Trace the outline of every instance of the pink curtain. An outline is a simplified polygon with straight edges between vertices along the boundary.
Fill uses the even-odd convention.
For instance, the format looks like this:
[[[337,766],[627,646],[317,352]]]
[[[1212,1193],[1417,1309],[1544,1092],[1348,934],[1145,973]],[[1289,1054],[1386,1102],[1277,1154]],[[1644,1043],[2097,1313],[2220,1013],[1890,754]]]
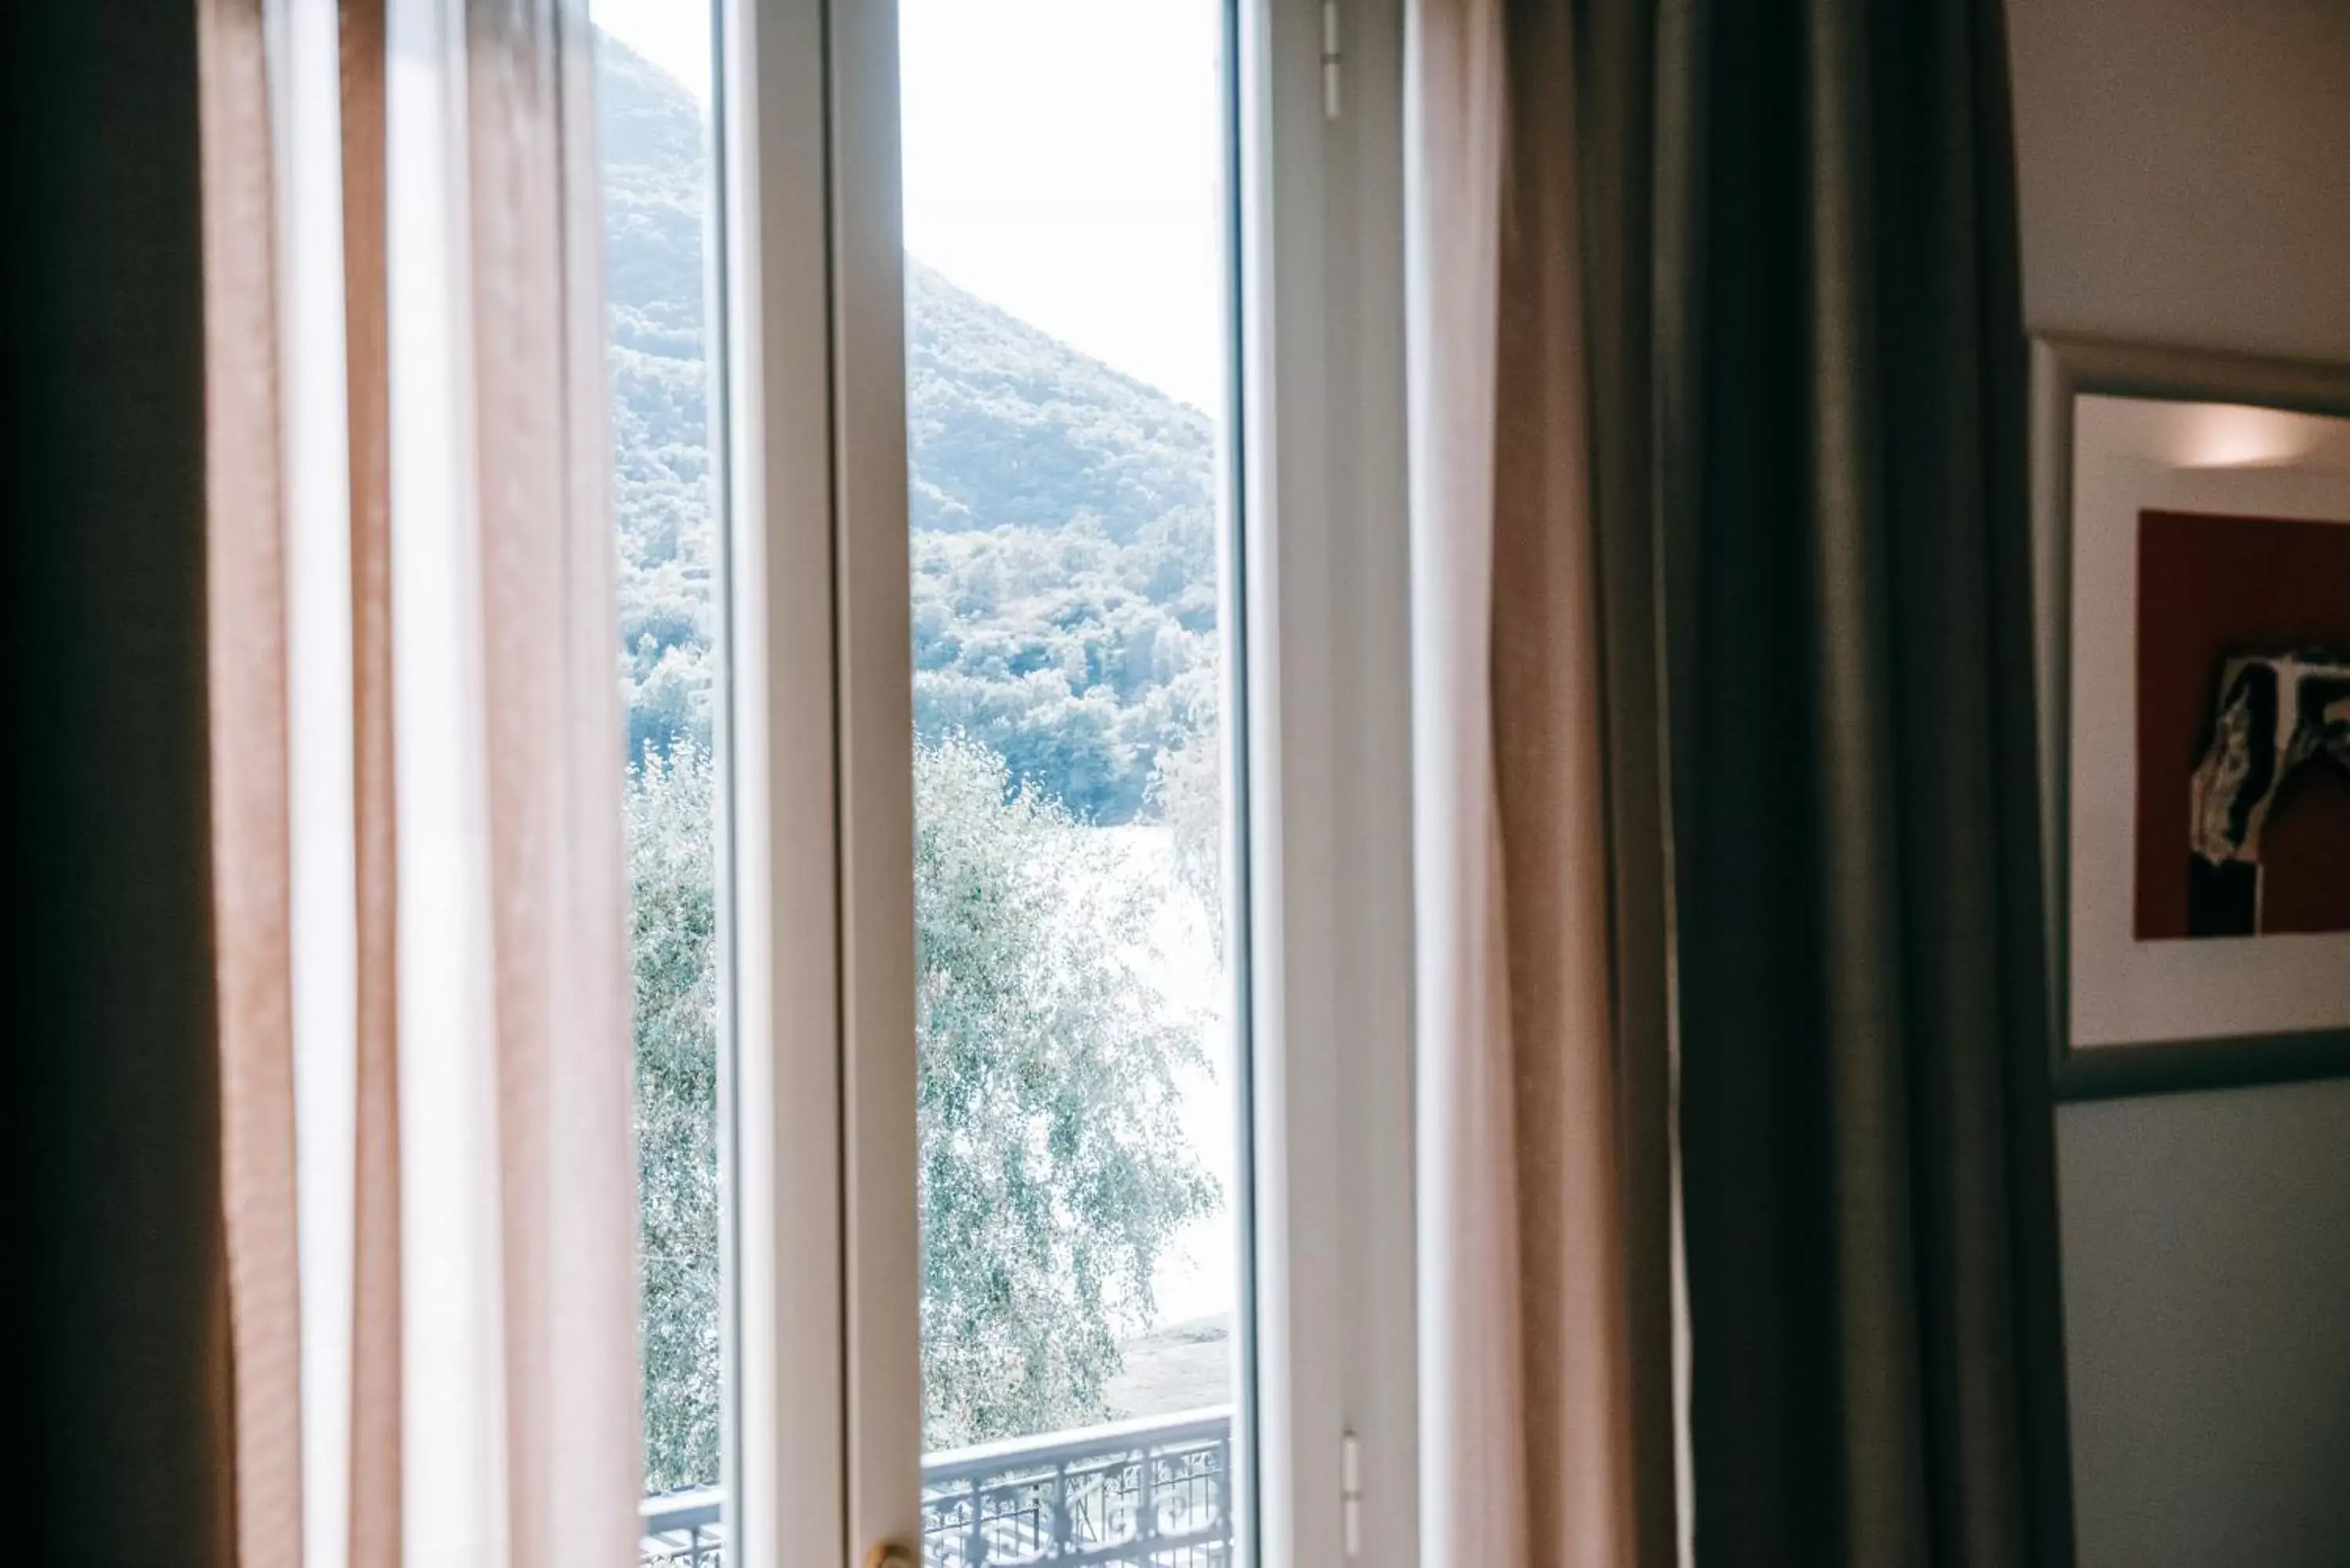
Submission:
[[[258,1563],[633,1564],[639,1480],[629,1053],[600,296],[584,4],[346,0],[331,32],[311,10],[265,47],[258,0],[203,0],[214,855],[241,1561]]]
[[[1627,879],[1661,883],[1660,846],[1623,841],[1610,809],[1609,680],[1633,681],[1650,661],[1632,639],[1605,624],[1588,408],[1575,42],[1568,5],[1520,0],[1425,0],[1411,8],[1409,148],[1416,850],[1424,1562],[1585,1568],[1672,1560],[1670,1382],[1670,1252],[1631,1235],[1627,1215],[1668,1215],[1662,931],[1617,918]]]
[[[272,132],[261,0],[200,0],[198,17],[204,257],[207,617],[214,939],[222,1099],[222,1167],[234,1392],[235,1527],[247,1568],[299,1568],[301,1540],[301,1450],[286,615],[286,544],[281,487]]]

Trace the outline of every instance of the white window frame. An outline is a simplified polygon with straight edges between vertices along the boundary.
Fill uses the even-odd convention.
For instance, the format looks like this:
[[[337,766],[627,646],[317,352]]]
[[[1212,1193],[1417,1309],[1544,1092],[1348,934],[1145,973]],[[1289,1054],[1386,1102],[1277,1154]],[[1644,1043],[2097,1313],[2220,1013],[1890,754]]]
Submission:
[[[1410,1038],[1409,732],[1401,185],[1402,16],[1400,0],[1346,0],[1336,22],[1341,71],[1335,119],[1325,101],[1326,8],[1308,0],[1241,0],[1242,314],[1252,935],[1259,1476],[1255,1528],[1262,1568],[1360,1563],[1404,1568],[1419,1561]],[[1344,1473],[1350,1433],[1358,1473]]]
[[[882,1542],[919,1551],[920,1371],[917,1344],[910,655],[895,6],[885,0],[718,0],[721,279],[728,599],[726,985],[733,1064],[721,1108],[729,1180],[729,1525],[743,1568],[861,1563]],[[1237,1205],[1252,1243],[1243,1274],[1255,1303],[1239,1340],[1255,1364],[1238,1469],[1243,1561],[1271,1568],[1419,1561],[1411,1147],[1409,716],[1404,447],[1400,0],[1234,0],[1243,529],[1226,568],[1238,606],[1246,876],[1243,999],[1251,1124]],[[1343,60],[1337,117],[1325,104],[1326,28],[1337,28]]]

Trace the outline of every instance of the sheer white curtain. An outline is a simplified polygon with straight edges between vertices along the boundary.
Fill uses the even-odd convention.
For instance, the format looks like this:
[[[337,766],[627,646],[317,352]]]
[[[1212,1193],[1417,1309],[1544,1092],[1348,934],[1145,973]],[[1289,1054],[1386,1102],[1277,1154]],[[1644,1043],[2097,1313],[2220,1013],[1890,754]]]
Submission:
[[[207,198],[224,216],[208,230],[216,838],[242,1558],[244,1563],[624,1565],[634,1562],[639,1464],[634,1195],[618,701],[587,17],[577,0],[206,0]]]

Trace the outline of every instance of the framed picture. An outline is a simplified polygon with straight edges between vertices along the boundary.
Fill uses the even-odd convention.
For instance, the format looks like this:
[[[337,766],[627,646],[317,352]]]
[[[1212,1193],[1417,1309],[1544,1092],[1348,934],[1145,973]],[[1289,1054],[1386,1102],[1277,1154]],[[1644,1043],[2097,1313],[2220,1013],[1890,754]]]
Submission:
[[[2035,345],[2033,457],[2041,754],[2057,1093],[2082,1097],[2350,1075],[2350,370],[2047,337]]]

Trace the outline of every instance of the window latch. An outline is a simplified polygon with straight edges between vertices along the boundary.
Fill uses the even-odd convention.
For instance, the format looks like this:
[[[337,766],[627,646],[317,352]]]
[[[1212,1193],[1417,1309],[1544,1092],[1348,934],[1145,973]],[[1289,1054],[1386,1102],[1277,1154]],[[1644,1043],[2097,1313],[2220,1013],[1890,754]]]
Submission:
[[[1341,1436],[1341,1527],[1344,1556],[1349,1560],[1358,1559],[1361,1553],[1361,1521],[1363,1495],[1360,1470],[1360,1448],[1358,1437],[1351,1430]]]
[[[1338,0],[1321,0],[1321,77],[1326,119],[1335,121],[1341,117],[1341,69],[1340,23]]]

